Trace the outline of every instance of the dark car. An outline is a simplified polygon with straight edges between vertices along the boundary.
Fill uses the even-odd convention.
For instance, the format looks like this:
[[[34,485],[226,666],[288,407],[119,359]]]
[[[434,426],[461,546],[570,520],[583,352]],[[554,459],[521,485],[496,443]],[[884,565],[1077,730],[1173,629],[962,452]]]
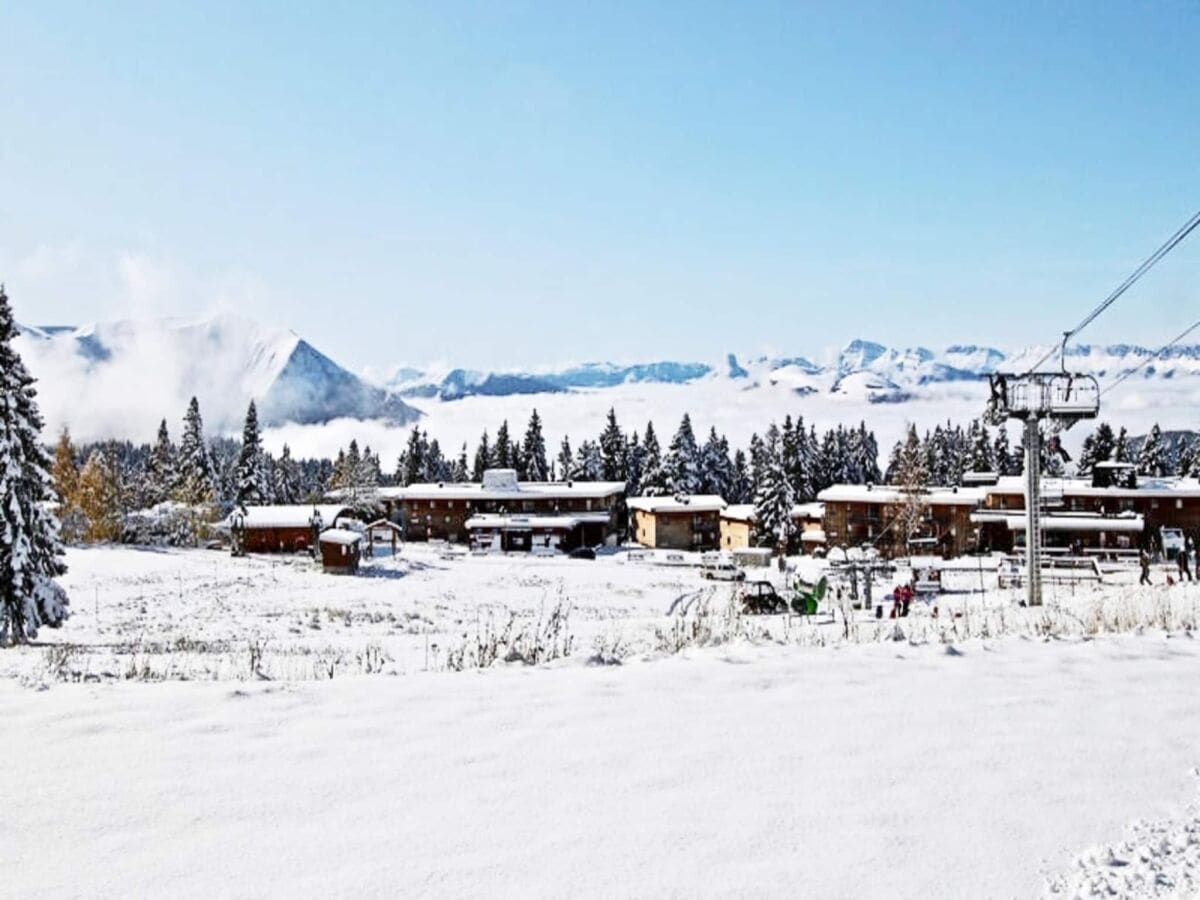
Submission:
[[[586,547],[579,547],[569,552],[568,556],[572,559],[577,559],[592,560],[596,559],[596,554],[593,548]]]
[[[769,581],[755,581],[746,584],[741,594],[741,599],[744,611],[751,614],[769,614],[786,612],[788,608],[786,603]]]

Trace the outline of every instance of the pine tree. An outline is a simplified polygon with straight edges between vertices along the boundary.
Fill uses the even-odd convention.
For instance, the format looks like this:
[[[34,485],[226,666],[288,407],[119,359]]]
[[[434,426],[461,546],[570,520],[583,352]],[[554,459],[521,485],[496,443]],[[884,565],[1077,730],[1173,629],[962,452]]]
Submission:
[[[595,481],[602,480],[603,472],[603,461],[601,451],[598,443],[586,439],[579,446],[571,470],[571,478],[580,481]]]
[[[522,444],[520,472],[522,478],[527,481],[542,482],[547,480],[549,471],[541,420],[536,409],[533,409]]]
[[[618,425],[614,408],[609,409],[605,427],[599,438],[599,446],[602,462],[602,480],[611,481],[625,481],[628,476],[627,443],[624,434]]]
[[[491,459],[491,468],[497,468],[504,469],[515,468],[515,452],[510,440],[507,420],[504,420],[497,432],[495,442],[492,448]]]
[[[781,432],[773,422],[766,432],[761,461],[761,473],[757,490],[754,497],[755,521],[755,531],[760,545],[785,550],[790,536],[791,524],[791,510],[794,503],[794,494],[783,462]]]
[[[556,465],[559,478],[565,481],[572,478],[572,471],[574,467],[574,455],[568,437],[564,436],[561,443],[559,452],[556,458]]]
[[[696,493],[699,483],[699,454],[689,414],[684,413],[680,425],[672,441],[663,465],[667,490],[671,494],[686,495]]]
[[[1138,453],[1138,474],[1154,477],[1162,477],[1167,471],[1166,455],[1160,427],[1156,422],[1150,432],[1143,441]]]
[[[1087,435],[1083,441],[1078,458],[1076,462],[1076,473],[1080,475],[1090,475],[1093,471],[1098,460],[1096,451],[1094,435]]]
[[[49,455],[41,442],[42,420],[37,405],[35,383],[11,344],[18,332],[4,287],[0,285],[0,642],[20,643],[36,637],[39,626],[58,627],[68,614],[66,592],[53,580],[66,572],[58,524],[50,508],[55,498],[52,486]]]
[[[1093,436],[1094,457],[1096,462],[1112,460],[1116,451],[1116,440],[1111,427],[1107,422],[1100,422],[1097,427]]]
[[[428,469],[427,455],[428,451],[428,443],[424,435],[419,427],[414,427],[410,433],[401,457],[402,465],[398,473],[397,477],[401,486],[406,486],[427,480],[425,476]]]
[[[745,452],[739,449],[734,453],[733,464],[733,478],[728,502],[739,504],[751,502],[753,498],[753,493],[751,489],[750,476],[748,462]]]
[[[290,447],[285,443],[273,470],[273,486],[274,502],[287,505],[300,503],[304,498],[300,468],[292,457]]]
[[[487,431],[484,430],[473,459],[472,470],[472,479],[476,482],[482,482],[484,472],[490,467],[491,451]]]
[[[995,462],[995,471],[1002,476],[1020,475],[1022,468],[1019,463],[1014,461],[1010,448],[1007,427],[1002,423],[998,427],[993,446],[993,455]]]
[[[996,461],[992,443],[986,425],[977,419],[971,422],[968,429],[967,438],[969,445],[969,460],[968,465],[969,471],[977,473],[996,472]]]
[[[237,505],[242,506],[265,502],[270,491],[264,476],[263,455],[255,402],[251,400],[248,407],[244,423],[241,448],[236,469],[236,490],[235,501]]]
[[[177,478],[176,471],[176,451],[169,434],[165,417],[160,424],[155,443],[147,460],[145,486],[147,505],[152,506],[168,500],[173,494]]]
[[[178,498],[189,505],[200,505],[212,503],[217,498],[213,462],[203,436],[203,424],[197,399],[192,397],[184,421],[184,428],[178,455],[178,480],[176,491]]]
[[[645,461],[645,452],[638,433],[635,429],[629,437],[626,450],[627,470],[625,482],[627,496],[641,496],[641,487]]]
[[[909,424],[904,444],[899,455],[896,483],[900,490],[900,498],[895,505],[892,518],[896,541],[906,545],[909,539],[916,535],[922,525],[927,507],[925,497],[930,480],[927,449],[923,448],[915,427]]]
[[[1131,462],[1128,438],[1126,428],[1122,426],[1115,442],[1112,459],[1116,462],[1128,463]]]
[[[645,496],[664,496],[669,492],[659,443],[652,423],[648,421],[642,442],[642,466],[639,489],[641,494]]]

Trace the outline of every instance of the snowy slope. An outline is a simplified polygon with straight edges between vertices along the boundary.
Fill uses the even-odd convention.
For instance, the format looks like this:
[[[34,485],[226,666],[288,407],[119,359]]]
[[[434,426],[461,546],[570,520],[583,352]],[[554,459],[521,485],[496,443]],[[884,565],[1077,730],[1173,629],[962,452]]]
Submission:
[[[16,346],[39,383],[40,403],[51,426],[68,425],[81,436],[148,437],[159,419],[180,416],[190,396],[198,396],[208,426],[216,431],[237,428],[251,397],[259,403],[260,417],[266,424],[326,422],[339,417],[378,419],[398,424],[414,420],[420,413],[395,397],[342,368],[288,329],[266,328],[238,315],[223,315],[201,320],[160,319],[115,321],[72,328],[23,327]]]
[[[0,663],[27,676],[0,678],[5,739],[22,754],[7,783],[23,801],[0,804],[6,857],[27,863],[7,867],[2,895],[16,897],[404,896],[1029,897],[1064,875],[1073,896],[1138,896],[1171,895],[1150,866],[1167,855],[1195,855],[1193,767],[1200,761],[1200,645],[1181,630],[1053,640],[1006,638],[807,647],[741,639],[668,657],[635,652],[620,666],[585,666],[594,644],[582,636],[571,659],[539,667],[505,666],[466,674],[430,671],[428,659],[510,607],[534,615],[562,589],[597,632],[630,640],[668,625],[663,611],[678,582],[701,583],[695,570],[645,570],[607,558],[591,561],[469,558],[448,563],[429,551],[389,577],[330,578],[297,560],[99,546],[68,552],[77,617],[38,646],[4,651]],[[170,659],[222,653],[238,665],[220,677],[189,668],[130,682],[104,670],[162,672]],[[58,683],[50,674],[58,661],[69,667],[123,647],[122,664],[88,666],[94,682]],[[1147,605],[1178,594],[1178,609],[1192,608],[1200,587],[1132,589],[1122,592]],[[256,641],[274,661],[273,681],[248,680],[248,647]],[[376,675],[360,674],[373,646],[386,664]],[[1136,845],[1122,846],[1122,830],[1138,820]],[[1084,604],[1082,588],[1062,598]]]

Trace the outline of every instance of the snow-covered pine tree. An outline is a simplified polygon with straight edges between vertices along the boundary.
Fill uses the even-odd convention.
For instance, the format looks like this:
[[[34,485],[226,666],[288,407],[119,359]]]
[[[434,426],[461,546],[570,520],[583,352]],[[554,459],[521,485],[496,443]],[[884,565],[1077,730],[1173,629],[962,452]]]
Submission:
[[[523,440],[520,455],[521,459],[520,474],[524,480],[536,482],[547,481],[549,468],[545,441],[540,417],[535,407],[532,412]]]
[[[176,472],[176,451],[169,434],[165,417],[160,423],[155,442],[147,459],[145,481],[145,491],[148,505],[152,506],[169,499],[174,492],[177,477]]]
[[[1076,473],[1079,475],[1090,475],[1093,471],[1097,462],[1097,458],[1094,435],[1089,435],[1084,438],[1079,455],[1076,461]]]
[[[759,485],[765,476],[766,458],[765,445],[760,435],[756,432],[752,432],[749,442],[748,464],[749,472],[749,492],[752,497],[757,494]]]
[[[216,498],[216,490],[213,461],[203,435],[203,424],[197,399],[192,396],[184,420],[184,427],[178,454],[178,481],[176,487],[176,494],[179,500],[190,505],[212,504]]]
[[[599,445],[603,468],[603,480],[612,481],[625,481],[628,477],[627,440],[617,421],[614,408],[609,408],[605,426],[599,438]]]
[[[1113,459],[1116,448],[1116,439],[1110,425],[1106,422],[1100,422],[1097,426],[1093,436],[1093,441],[1095,462],[1101,462]]]
[[[426,457],[428,452],[428,444],[425,436],[419,427],[414,426],[410,433],[404,450],[401,455],[402,465],[397,474],[398,483],[402,486],[406,486],[424,481],[428,466]]]
[[[734,454],[732,466],[733,476],[728,502],[738,504],[747,503],[753,501],[753,493],[751,489],[749,467],[747,457],[744,451],[739,448]]]
[[[559,451],[556,457],[556,464],[558,475],[564,481],[573,478],[572,473],[574,466],[575,457],[568,437],[564,435],[561,442]]]
[[[304,498],[304,493],[301,482],[301,469],[292,457],[289,445],[285,443],[273,471],[273,486],[274,502],[287,505],[300,503]]]
[[[997,472],[996,463],[991,437],[985,424],[980,419],[975,419],[970,423],[967,433],[967,441],[969,448],[968,470],[975,473]]]
[[[635,429],[630,435],[626,450],[627,469],[626,478],[626,496],[637,496],[641,495],[642,476],[644,468],[645,454],[639,434]]]
[[[1131,461],[1128,437],[1126,428],[1122,426],[1115,441],[1112,459],[1117,462],[1129,463]]]
[[[263,452],[255,402],[250,400],[244,422],[241,448],[236,467],[236,488],[235,503],[240,506],[245,506],[265,503],[270,492],[264,478]]]
[[[900,490],[900,495],[892,511],[892,525],[897,543],[901,546],[906,546],[909,539],[918,533],[922,525],[927,507],[926,494],[930,479],[927,466],[929,457],[928,448],[923,446],[915,427],[910,424],[899,457],[895,482]]]
[[[1186,477],[1190,475],[1195,465],[1196,459],[1196,443],[1194,438],[1189,437],[1185,437],[1181,439],[1175,470],[1176,474],[1181,477]]]
[[[754,498],[756,539],[760,546],[772,547],[782,552],[786,550],[791,528],[790,512],[794,502],[794,495],[782,458],[781,435],[779,429],[773,422],[768,429],[764,440],[760,479]]]
[[[860,421],[857,442],[858,458],[855,464],[861,476],[861,483],[867,483],[876,484],[880,482],[882,475],[879,468],[879,447],[874,432],[867,429],[864,421]]]
[[[490,467],[491,453],[491,448],[489,442],[488,434],[485,428],[473,458],[471,473],[472,480],[476,482],[481,482],[485,471]]]
[[[643,458],[640,482],[640,493],[645,496],[665,496],[668,492],[668,486],[660,446],[652,422],[648,422],[645,431],[642,443]]]
[[[1159,424],[1156,422],[1147,436],[1142,442],[1138,455],[1138,470],[1139,474],[1152,477],[1161,477],[1167,472],[1166,453]]]
[[[50,508],[54,500],[49,455],[41,442],[42,420],[37,406],[35,383],[11,343],[18,333],[4,288],[0,285],[0,642],[17,644],[36,637],[39,626],[58,627],[69,614],[66,592],[53,580],[66,572],[58,524]]]
[[[471,471],[468,456],[468,449],[465,441],[461,448],[459,456],[452,469],[451,476],[453,481],[457,483],[465,483],[470,481]]]
[[[904,450],[905,444],[904,440],[899,440],[893,445],[883,478],[885,483],[895,485],[898,481],[902,454]]]
[[[491,468],[515,468],[515,452],[510,438],[507,420],[504,420],[497,432],[495,441],[492,447]]]
[[[578,481],[595,481],[602,480],[603,472],[603,464],[602,455],[598,443],[586,439],[579,445],[571,471],[571,478]]]
[[[729,447],[727,439],[712,427],[704,445],[700,452],[700,493],[714,494],[726,498],[730,495],[733,484],[733,468],[729,453]]]
[[[695,494],[699,483],[699,453],[689,414],[685,413],[670,446],[663,463],[667,491],[671,494]]]
[[[1007,429],[1006,425],[1002,424],[997,427],[997,433],[993,443],[993,457],[995,461],[995,471],[1002,476],[1010,476],[1019,475],[1022,470],[1021,464],[1015,462],[1010,447]]]

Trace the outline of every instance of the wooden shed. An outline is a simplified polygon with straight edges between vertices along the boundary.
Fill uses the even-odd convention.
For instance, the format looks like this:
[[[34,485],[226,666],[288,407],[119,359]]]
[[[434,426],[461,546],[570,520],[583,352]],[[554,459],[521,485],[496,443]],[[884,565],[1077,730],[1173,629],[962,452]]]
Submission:
[[[332,528],[320,533],[320,547],[323,572],[335,574],[353,574],[357,573],[361,556],[362,533],[345,529]]]
[[[321,530],[334,526],[338,518],[352,516],[352,511],[348,506],[299,504],[287,505],[246,506],[243,510],[236,510],[221,523],[225,528],[231,528],[236,517],[240,514],[243,531],[243,549],[248,552],[267,553],[288,553],[311,550],[314,542],[314,535]]]

